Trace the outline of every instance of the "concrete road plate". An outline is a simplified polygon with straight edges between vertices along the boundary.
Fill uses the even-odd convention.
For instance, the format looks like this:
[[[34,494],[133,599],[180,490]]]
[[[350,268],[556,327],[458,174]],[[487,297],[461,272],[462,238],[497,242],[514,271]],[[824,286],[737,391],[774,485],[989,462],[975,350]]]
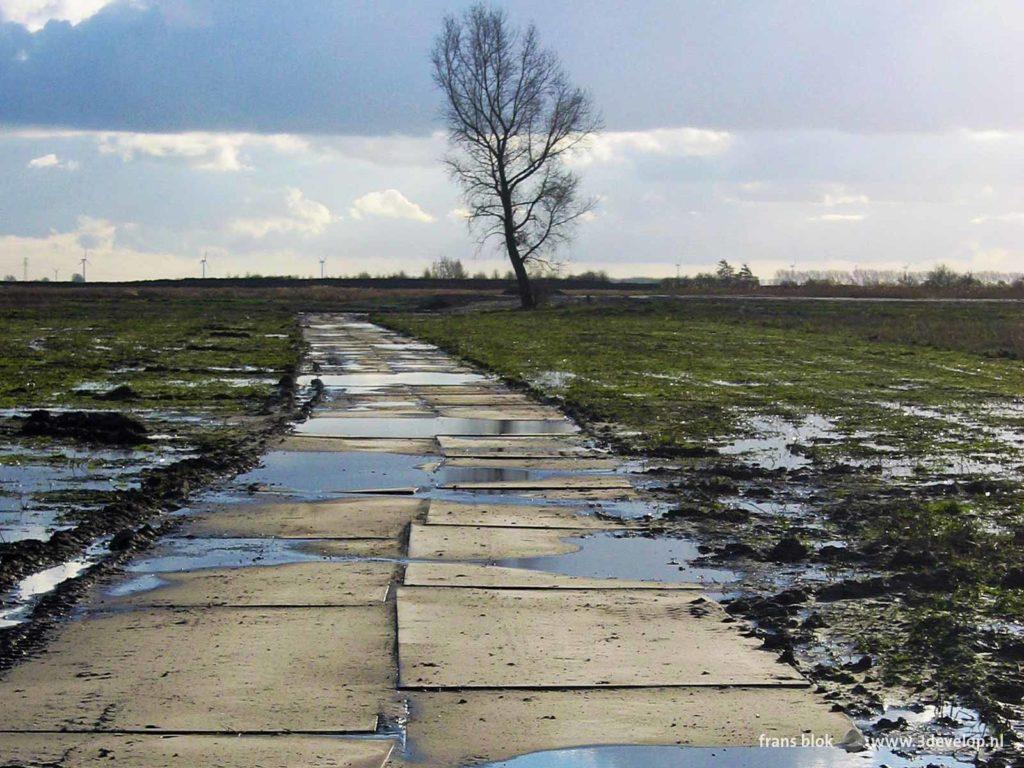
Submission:
[[[233,736],[187,735],[163,736],[144,734],[65,734],[0,734],[0,765],[58,765],[62,768],[94,768],[116,766],[132,768],[291,768],[325,766],[333,768],[382,768],[395,745],[390,739],[359,739],[318,736]]]
[[[620,490],[633,491],[633,485],[624,477],[617,475],[575,474],[561,476],[547,477],[530,480],[514,480],[454,483],[440,487],[444,488],[481,491],[557,491]]]
[[[438,408],[440,415],[455,418],[480,419],[486,419],[506,421],[525,420],[564,420],[564,414],[556,409],[533,405],[513,405],[503,404],[496,406],[442,406]]]
[[[217,508],[195,519],[188,528],[190,533],[206,536],[357,539],[364,538],[393,538],[399,536],[409,522],[426,512],[427,502],[416,498],[385,496],[373,496],[320,502],[255,505],[234,505]]]
[[[415,764],[427,768],[456,766],[505,760],[522,754],[590,745],[628,744],[757,747],[761,736],[800,738],[805,732],[840,742],[854,726],[845,715],[829,711],[831,706],[806,689],[784,688],[653,688],[608,690],[411,692],[410,697],[411,714],[407,731],[409,744],[423,760]],[[586,764],[586,753],[579,754],[580,765]],[[683,755],[679,756],[680,767],[686,763]]]
[[[428,455],[440,453],[434,438],[355,438],[291,436],[284,439],[276,450],[298,452],[381,452],[411,455]]]
[[[97,602],[101,606],[120,606],[189,607],[214,606],[253,607],[352,606],[375,605],[383,602],[396,570],[395,564],[380,562],[326,562],[322,563],[300,563],[272,566],[223,569],[207,569],[178,573],[161,573],[158,578],[165,583],[157,588],[123,597],[104,597]]]
[[[608,521],[576,511],[572,507],[545,505],[526,505],[481,503],[477,504],[432,500],[425,521],[432,525],[461,525],[529,528],[606,529],[623,526],[614,521]]]
[[[562,554],[577,551],[579,547],[564,540],[575,532],[567,529],[505,528],[485,526],[414,525],[410,527],[408,553],[411,559],[462,560],[490,561],[510,558],[533,557]]]
[[[467,587],[513,589],[521,588],[558,589],[640,589],[703,590],[705,585],[693,583],[676,583],[576,577],[536,570],[464,563],[426,563],[418,562],[409,564],[406,568],[404,585],[411,586]]]
[[[735,623],[729,623],[721,606],[683,591],[645,590],[524,590],[399,587],[398,594],[400,685],[407,688],[671,686],[760,685],[807,685],[792,667],[777,662],[774,655],[758,649],[759,641],[741,636]]]
[[[379,714],[393,697],[392,620],[386,605],[370,607],[251,609],[247,608],[157,609],[95,615],[67,624],[43,654],[9,669],[0,683],[0,723],[9,730],[245,732],[292,731],[319,732],[373,732]]]

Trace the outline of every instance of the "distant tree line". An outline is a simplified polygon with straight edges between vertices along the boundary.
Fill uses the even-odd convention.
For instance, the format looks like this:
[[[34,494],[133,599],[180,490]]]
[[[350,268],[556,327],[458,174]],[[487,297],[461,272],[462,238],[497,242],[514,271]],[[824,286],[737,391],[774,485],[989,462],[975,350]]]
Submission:
[[[705,272],[690,276],[681,276],[662,280],[662,284],[666,287],[695,288],[752,288],[760,286],[760,280],[752,271],[748,264],[744,263],[737,269],[726,260],[722,258],[718,263],[714,272]]]
[[[944,289],[966,289],[984,286],[1024,287],[1024,275],[1019,273],[971,272],[959,273],[943,263],[928,271],[914,272],[909,271],[857,269],[851,271],[831,270],[780,270],[776,272],[774,283],[782,287],[810,286],[913,287]]]

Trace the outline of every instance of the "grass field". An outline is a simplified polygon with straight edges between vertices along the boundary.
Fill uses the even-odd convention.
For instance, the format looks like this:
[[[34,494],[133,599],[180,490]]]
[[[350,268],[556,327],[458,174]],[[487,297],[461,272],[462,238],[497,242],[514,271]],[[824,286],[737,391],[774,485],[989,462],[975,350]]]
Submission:
[[[1017,360],[992,353],[1002,349],[993,339],[1020,338],[1024,324],[1018,305],[991,305],[948,308],[938,304],[722,301],[693,301],[586,306],[521,313],[388,316],[387,323],[430,340],[516,380],[560,396],[595,420],[613,422],[634,431],[638,449],[668,452],[719,443],[745,431],[745,416],[820,414],[834,421],[832,431],[850,437],[866,430],[882,434],[902,455],[922,457],[951,450],[961,456],[984,455],[1003,448],[985,428],[1024,424],[1024,412],[1009,418],[1002,411],[1024,392],[1024,370]]]
[[[191,408],[199,406],[227,412],[242,412],[264,396],[284,371],[295,363],[296,327],[294,313],[279,307],[227,301],[168,301],[71,302],[0,308],[0,324],[5,330],[0,342],[0,407],[97,407],[96,393],[126,384],[137,394],[135,405]]]

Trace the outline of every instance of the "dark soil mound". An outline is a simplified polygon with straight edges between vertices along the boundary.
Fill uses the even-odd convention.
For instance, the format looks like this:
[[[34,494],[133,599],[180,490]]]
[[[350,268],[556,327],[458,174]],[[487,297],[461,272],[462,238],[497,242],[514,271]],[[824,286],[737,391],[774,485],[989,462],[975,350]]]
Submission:
[[[96,412],[78,411],[54,413],[44,410],[38,410],[32,412],[21,427],[21,434],[27,436],[41,436],[76,439],[85,442],[113,445],[134,445],[147,441],[147,432],[142,423],[132,417],[114,412]]]
[[[133,388],[126,384],[122,384],[112,389],[94,395],[95,399],[107,401],[125,401],[138,399],[139,395]]]

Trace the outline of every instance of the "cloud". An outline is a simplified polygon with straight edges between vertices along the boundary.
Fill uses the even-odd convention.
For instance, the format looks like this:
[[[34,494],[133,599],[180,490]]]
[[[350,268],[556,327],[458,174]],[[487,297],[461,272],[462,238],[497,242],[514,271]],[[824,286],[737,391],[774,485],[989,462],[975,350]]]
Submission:
[[[324,137],[315,137],[312,141],[315,151],[321,156],[328,159],[355,159],[383,166],[402,167],[435,167],[445,150],[446,136],[444,132],[436,131],[424,136],[393,135],[387,136],[371,136],[343,135]]]
[[[241,218],[230,221],[229,228],[234,233],[258,239],[273,233],[293,233],[305,236],[320,235],[335,218],[325,204],[305,198],[301,190],[289,187],[286,198],[287,215],[263,218]]]
[[[111,0],[5,0],[0,6],[0,19],[17,23],[25,27],[31,32],[40,31],[50,20],[67,21],[74,26],[94,15],[111,2]]]
[[[1003,130],[972,130],[968,129],[964,131],[969,141],[981,143],[993,143],[1006,141],[1015,137],[1015,133]]]
[[[268,149],[281,153],[295,153],[307,150],[310,144],[303,138],[287,134],[269,134],[195,132],[173,133],[102,132],[95,135],[100,153],[119,156],[125,162],[133,161],[139,155],[160,158],[182,158],[198,169],[225,172],[251,170],[242,153],[246,149]]]
[[[865,215],[861,214],[847,214],[831,213],[808,217],[808,221],[817,222],[858,222],[865,219]]]
[[[59,161],[56,154],[51,153],[46,155],[35,158],[29,161],[28,167],[33,168],[40,168],[51,167],[59,165]]]
[[[587,165],[594,163],[622,162],[640,155],[650,155],[672,157],[713,157],[725,153],[733,143],[733,135],[726,131],[712,130],[690,127],[661,128],[644,131],[600,132],[590,137],[574,155],[571,162],[576,165]]]
[[[355,219],[362,219],[366,217],[377,217],[393,219],[405,219],[427,223],[434,222],[434,217],[425,212],[419,205],[409,200],[399,191],[394,188],[381,191],[368,193],[354,200],[349,214]]]
[[[51,168],[58,168],[72,171],[78,169],[78,162],[73,160],[65,161],[62,162],[54,152],[34,158],[28,162],[27,167],[36,169]]]
[[[165,274],[183,274],[176,267],[182,260],[174,254],[144,251],[126,247],[118,242],[118,231],[131,225],[85,215],[78,215],[74,227],[66,231],[53,231],[41,236],[0,235],[0,259],[12,264],[20,264],[25,257],[29,263],[29,277],[35,279],[43,277],[68,280],[73,272],[80,272],[84,249],[88,249],[87,275],[90,279],[127,280],[150,276],[155,267]]]
[[[1012,212],[1000,214],[982,215],[970,219],[970,223],[977,225],[991,223],[1024,223],[1024,212]]]
[[[826,193],[822,199],[822,204],[826,207],[832,207],[861,204],[867,205],[871,202],[868,196],[861,194],[854,194],[839,192],[832,194]]]

